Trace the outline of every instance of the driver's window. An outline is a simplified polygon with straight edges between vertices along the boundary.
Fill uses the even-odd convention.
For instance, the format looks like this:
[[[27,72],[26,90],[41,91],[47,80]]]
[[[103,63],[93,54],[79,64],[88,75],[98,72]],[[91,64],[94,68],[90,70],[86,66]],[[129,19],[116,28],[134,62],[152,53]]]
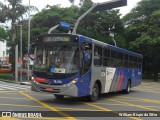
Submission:
[[[81,66],[82,70],[81,68],[81,74],[82,76],[86,74],[89,70],[91,66],[92,60],[92,44],[87,42],[85,42],[82,44],[81,51],[81,64],[82,68]],[[85,56],[87,57],[87,60],[84,59],[86,59]]]
[[[37,52],[37,64],[42,64],[43,62],[43,49],[39,49]]]

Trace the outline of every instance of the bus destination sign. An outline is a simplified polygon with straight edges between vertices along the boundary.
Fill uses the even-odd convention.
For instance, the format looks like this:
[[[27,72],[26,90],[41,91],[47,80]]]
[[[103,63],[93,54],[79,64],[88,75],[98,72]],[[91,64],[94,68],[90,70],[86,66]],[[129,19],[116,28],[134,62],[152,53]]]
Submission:
[[[70,37],[66,36],[55,36],[53,37],[46,37],[44,38],[44,42],[52,42],[65,41],[70,41]]]

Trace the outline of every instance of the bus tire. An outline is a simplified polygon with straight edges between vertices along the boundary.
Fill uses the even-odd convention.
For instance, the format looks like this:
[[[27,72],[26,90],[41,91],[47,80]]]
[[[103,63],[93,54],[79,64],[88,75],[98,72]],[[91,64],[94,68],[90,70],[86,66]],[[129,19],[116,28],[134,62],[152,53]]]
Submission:
[[[124,91],[125,94],[129,94],[131,89],[131,82],[132,81],[128,80],[126,88]]]
[[[97,83],[95,83],[92,89],[92,92],[90,96],[88,96],[88,100],[91,102],[93,102],[97,101],[97,100],[99,96],[99,91],[100,93],[99,88],[99,87]]]
[[[65,97],[62,95],[58,95],[54,94],[54,95],[56,99],[61,99]]]

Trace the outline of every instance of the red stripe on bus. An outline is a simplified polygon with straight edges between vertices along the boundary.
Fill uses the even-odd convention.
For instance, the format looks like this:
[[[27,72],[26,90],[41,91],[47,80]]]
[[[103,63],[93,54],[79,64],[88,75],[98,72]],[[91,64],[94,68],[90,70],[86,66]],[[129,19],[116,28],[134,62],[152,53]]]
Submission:
[[[122,82],[124,78],[124,71],[122,71],[122,76],[121,74],[120,79],[117,90],[120,91],[120,90],[122,83]]]

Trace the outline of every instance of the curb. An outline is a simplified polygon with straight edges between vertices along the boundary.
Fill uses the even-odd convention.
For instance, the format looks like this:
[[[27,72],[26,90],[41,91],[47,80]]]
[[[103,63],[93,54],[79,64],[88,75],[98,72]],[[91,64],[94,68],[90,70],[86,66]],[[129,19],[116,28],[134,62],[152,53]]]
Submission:
[[[31,86],[31,82],[21,82],[18,84],[22,85],[26,85]]]

